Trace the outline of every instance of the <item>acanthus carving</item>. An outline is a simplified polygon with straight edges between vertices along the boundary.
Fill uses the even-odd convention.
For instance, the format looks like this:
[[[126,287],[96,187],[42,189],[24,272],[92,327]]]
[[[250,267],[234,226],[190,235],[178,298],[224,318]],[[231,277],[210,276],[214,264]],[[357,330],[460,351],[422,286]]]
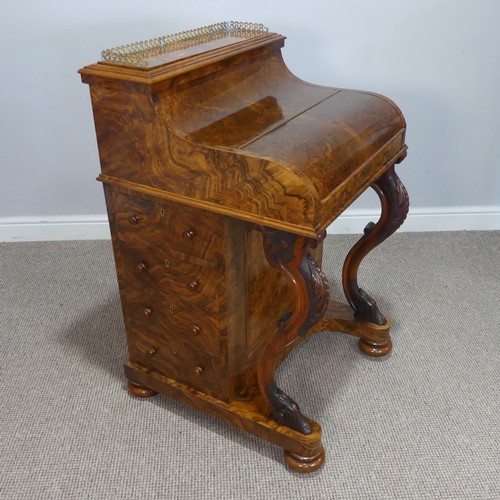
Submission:
[[[377,235],[379,243],[385,240],[391,235],[402,225],[406,218],[409,210],[409,197],[406,189],[392,166],[374,183],[378,188],[383,196],[388,197],[388,212],[387,216],[389,220],[383,224],[383,226]],[[381,222],[383,217],[382,215]]]
[[[292,399],[282,390],[275,383],[270,386],[270,391],[273,396],[273,403],[270,407],[274,418],[279,423],[304,434],[310,434],[312,431],[310,424],[301,412],[297,403]]]
[[[329,283],[327,278],[308,250],[301,263],[299,271],[304,278],[307,287],[309,298],[309,312],[306,319],[298,331],[299,336],[303,335],[324,316],[329,302]]]
[[[355,315],[356,318],[372,322],[378,325],[384,325],[386,322],[385,316],[381,313],[375,300],[367,293],[362,289],[358,287],[358,292],[352,295],[352,300],[354,305]]]
[[[386,319],[379,309],[374,299],[358,286],[357,274],[361,261],[373,248],[381,243],[396,231],[402,224],[406,218],[409,208],[409,197],[406,189],[396,173],[393,164],[387,171],[372,184],[372,188],[376,191],[381,201],[382,209],[381,217],[377,223],[372,222],[368,223],[364,230],[364,235],[350,251],[344,263],[343,276],[343,285],[346,296],[357,318],[381,325],[386,324]],[[405,156],[405,152],[395,163],[402,161]]]
[[[329,298],[329,286],[327,278],[310,253],[309,247],[314,248],[325,236],[325,231],[316,241],[301,236],[261,226],[264,239],[264,249],[266,257],[271,266],[282,272],[295,289],[296,301],[294,310],[284,315],[279,322],[275,331],[262,352],[258,366],[259,387],[269,406],[275,420],[279,423],[305,434],[311,434],[311,428],[307,420],[302,414],[297,403],[293,400],[277,386],[274,376],[277,360],[281,352],[292,345],[323,317],[327,309]]]

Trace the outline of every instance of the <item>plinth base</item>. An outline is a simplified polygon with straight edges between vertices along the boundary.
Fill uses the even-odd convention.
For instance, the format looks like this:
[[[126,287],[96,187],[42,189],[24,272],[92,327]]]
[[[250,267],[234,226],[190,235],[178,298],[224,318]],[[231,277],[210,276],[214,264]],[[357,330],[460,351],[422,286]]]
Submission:
[[[257,395],[251,399],[235,400],[230,403],[226,403],[146,368],[128,361],[125,365],[125,373],[129,381],[128,390],[137,397],[149,397],[159,393],[164,394],[232,424],[284,449],[286,463],[292,470],[303,473],[313,472],[321,467],[325,460],[325,452],[321,442],[321,426],[315,421],[307,419],[313,432],[306,435],[282,425],[273,420],[261,396]],[[309,330],[302,340],[320,331],[337,331],[360,337],[360,347],[363,352],[371,356],[382,356],[390,352],[392,345],[389,334],[390,321],[381,326],[357,319],[349,306],[335,302],[331,302],[325,315],[319,323]]]
[[[148,370],[131,362],[126,362],[125,367],[125,373],[130,382],[129,386],[147,388],[153,393],[157,392],[181,401],[204,412],[228,422],[286,450],[291,460],[286,462],[294,469],[303,472],[311,472],[320,467],[324,460],[324,451],[321,441],[322,430],[319,424],[311,419],[307,419],[312,430],[311,434],[306,435],[279,424],[271,418],[262,398],[258,396],[248,400],[236,400],[230,403],[221,401],[153,371]]]

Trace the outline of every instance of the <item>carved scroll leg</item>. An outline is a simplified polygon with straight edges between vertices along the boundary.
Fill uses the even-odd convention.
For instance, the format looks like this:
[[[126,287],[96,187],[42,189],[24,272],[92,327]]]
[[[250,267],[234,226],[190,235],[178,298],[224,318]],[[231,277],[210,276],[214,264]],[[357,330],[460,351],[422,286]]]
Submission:
[[[371,186],[376,192],[380,198],[382,209],[381,217],[377,223],[370,222],[364,229],[364,236],[356,243],[347,256],[343,268],[343,286],[345,294],[355,314],[356,318],[380,325],[385,325],[387,321],[375,302],[364,290],[359,287],[357,280],[357,275],[360,264],[364,257],[375,247],[381,243],[396,231],[403,224],[409,209],[409,199],[406,189],[395,172],[393,165],[379,178]],[[360,338],[360,349],[367,354],[374,356],[382,356],[389,353],[392,347],[388,328],[383,335],[382,332],[379,340]],[[395,163],[399,163],[407,156],[405,152]]]
[[[307,238],[265,227],[260,227],[263,233],[265,254],[270,265],[282,272],[294,288],[296,297],[294,310],[284,315],[279,321],[276,329],[264,348],[258,361],[257,372],[260,391],[268,405],[275,420],[279,423],[304,434],[311,434],[311,426],[302,414],[298,405],[277,386],[274,375],[278,360],[284,351],[289,351],[307,331],[313,325],[319,321],[324,314],[328,305],[329,293],[328,281],[307,248],[315,245],[319,242]]]

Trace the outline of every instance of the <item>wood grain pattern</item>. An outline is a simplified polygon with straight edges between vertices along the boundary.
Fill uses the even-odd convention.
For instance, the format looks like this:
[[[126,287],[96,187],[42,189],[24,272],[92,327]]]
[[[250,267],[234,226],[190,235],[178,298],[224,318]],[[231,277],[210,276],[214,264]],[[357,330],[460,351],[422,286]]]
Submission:
[[[114,214],[118,238],[131,247],[141,249],[145,241],[161,251],[166,241],[175,241],[175,245],[170,246],[172,251],[196,257],[204,264],[208,261],[220,264],[223,259],[220,246],[216,243],[222,232],[223,218],[214,216],[213,214],[173,203],[167,200],[163,201],[158,200],[152,201],[153,198],[115,191],[116,205],[121,208]],[[138,222],[132,222],[131,217],[136,217]],[[176,266],[171,266],[171,270],[175,270]]]
[[[320,425],[302,414],[298,405],[276,385],[273,373],[292,349],[315,333],[331,329],[359,337],[361,351],[376,357],[391,351],[390,325],[357,284],[357,272],[363,256],[400,226],[408,209],[407,194],[392,166],[406,155],[404,117],[393,102],[378,94],[307,84],[290,73],[280,54],[285,37],[269,32],[247,40],[227,40],[186,50],[178,60],[173,52],[140,68],[102,62],[80,69],[82,79],[90,88],[101,166],[100,180],[104,186],[129,353],[125,368],[130,393],[143,398],[159,393],[171,396],[284,448],[286,465],[299,472],[313,472],[325,462]],[[344,265],[343,283],[350,306],[329,301],[329,283],[321,269],[322,243],[326,227],[371,184],[382,201],[381,221],[367,227],[366,234],[349,254]]]
[[[117,263],[122,305],[127,333],[130,360],[167,374],[180,381],[201,389],[214,396],[227,401],[233,397],[231,382],[226,376],[228,363],[227,344],[227,318],[220,313],[219,306],[227,300],[224,284],[224,264],[222,240],[225,220],[222,216],[177,206],[164,200],[137,196],[107,188],[106,193],[111,224],[114,235],[115,259]],[[193,229],[193,235],[186,237],[185,232]]]
[[[317,86],[305,83],[291,75],[281,58],[280,44],[270,40],[269,45],[175,76],[165,75],[165,86],[159,89],[152,84],[138,83],[115,73],[112,79],[102,65],[93,65],[81,70],[83,80],[91,84],[91,93],[103,175],[116,179],[123,179],[205,203],[207,209],[217,212],[227,209],[256,223],[316,238],[365,187],[362,182],[379,177],[393,157],[404,150],[404,119],[395,105],[384,97],[369,93]],[[252,121],[258,109],[260,119]],[[241,126],[233,126],[237,118]]]

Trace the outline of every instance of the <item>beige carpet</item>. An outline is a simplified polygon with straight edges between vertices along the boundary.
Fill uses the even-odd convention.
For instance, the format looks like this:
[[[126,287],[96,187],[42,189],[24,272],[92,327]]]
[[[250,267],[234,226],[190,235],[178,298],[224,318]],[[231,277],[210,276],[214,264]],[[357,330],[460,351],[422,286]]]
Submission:
[[[377,360],[359,354],[354,338],[329,332],[312,338],[291,354],[278,373],[281,386],[299,402],[303,412],[323,425],[327,462],[321,470],[307,477],[291,473],[283,465],[281,449],[165,397],[138,401],[127,394],[121,364],[127,355],[110,242],[0,243],[0,369],[1,397],[0,428],[0,498],[5,499],[368,499],[500,499],[500,232],[396,234],[366,260],[361,275],[362,286],[376,297],[382,310],[393,319],[394,352],[389,358]],[[332,281],[333,295],[339,297],[338,276],[343,257],[355,239],[347,236],[327,238],[324,268]]]

